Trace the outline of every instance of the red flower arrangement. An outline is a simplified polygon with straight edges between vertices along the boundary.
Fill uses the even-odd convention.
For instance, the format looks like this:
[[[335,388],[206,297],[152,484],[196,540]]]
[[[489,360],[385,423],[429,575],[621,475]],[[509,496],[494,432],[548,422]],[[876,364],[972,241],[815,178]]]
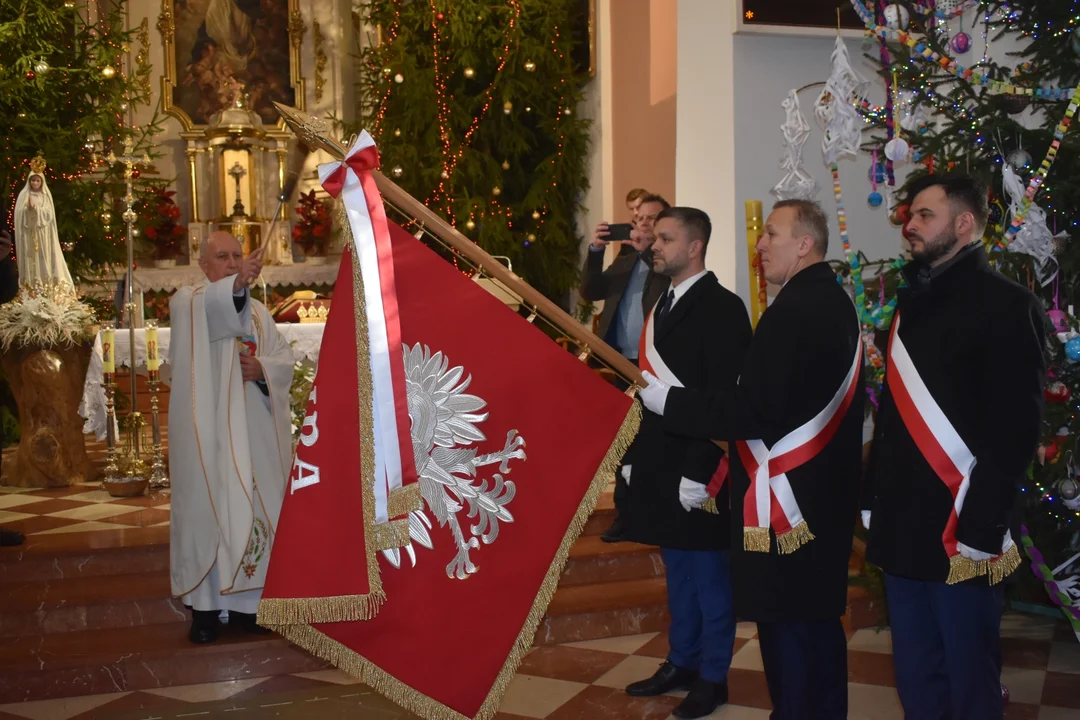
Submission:
[[[320,201],[316,196],[315,189],[306,194],[301,193],[297,209],[298,218],[292,230],[292,236],[295,243],[302,248],[305,256],[318,255],[325,255],[333,237],[333,225],[329,210],[330,199]]]
[[[186,228],[176,222],[180,216],[180,210],[173,199],[176,191],[169,191],[162,187],[153,189],[146,199],[144,210],[146,217],[142,218],[146,224],[141,233],[154,245],[154,258],[161,260],[174,259],[183,254],[186,232]]]

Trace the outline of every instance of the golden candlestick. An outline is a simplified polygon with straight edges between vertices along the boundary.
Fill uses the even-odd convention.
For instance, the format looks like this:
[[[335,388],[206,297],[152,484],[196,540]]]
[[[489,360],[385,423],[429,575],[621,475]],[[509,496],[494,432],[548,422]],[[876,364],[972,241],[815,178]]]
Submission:
[[[114,380],[115,370],[115,331],[112,321],[103,323],[102,334],[103,366],[103,380],[102,385],[105,396],[107,428],[107,446],[106,465],[104,469],[104,479],[108,481],[115,480],[119,474],[116,457],[115,413],[114,404],[115,384]]]
[[[158,338],[158,330],[156,321],[150,320],[146,324],[146,334],[148,383],[151,394],[151,406],[153,454],[150,470],[150,487],[158,488],[171,486],[164,460],[160,425],[158,392],[160,385],[160,360]]]
[[[756,329],[757,323],[767,306],[767,283],[757,250],[757,243],[761,236],[763,227],[762,216],[762,202],[757,200],[745,201],[745,207],[748,253],[750,301],[750,316],[752,324]]]

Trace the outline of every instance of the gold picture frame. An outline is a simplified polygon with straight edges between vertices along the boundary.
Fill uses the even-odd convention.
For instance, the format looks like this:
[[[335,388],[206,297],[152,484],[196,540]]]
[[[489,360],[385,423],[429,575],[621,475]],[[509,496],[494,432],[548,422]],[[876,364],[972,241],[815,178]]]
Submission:
[[[206,127],[206,122],[197,122],[187,110],[175,101],[175,94],[179,80],[176,40],[176,0],[162,0],[161,11],[157,23],[157,28],[161,36],[164,56],[164,71],[161,77],[161,106],[164,112],[180,121],[185,132]],[[299,7],[299,0],[278,0],[283,4],[287,3],[286,8],[288,44],[288,88],[294,93],[289,104],[301,109],[306,107],[305,81],[303,77],[301,49],[307,28]],[[260,102],[255,109],[264,119],[277,116],[273,106],[274,97],[268,95],[265,103]],[[267,122],[281,130],[285,128],[284,121],[277,117],[276,122]],[[261,112],[264,104],[268,112]]]

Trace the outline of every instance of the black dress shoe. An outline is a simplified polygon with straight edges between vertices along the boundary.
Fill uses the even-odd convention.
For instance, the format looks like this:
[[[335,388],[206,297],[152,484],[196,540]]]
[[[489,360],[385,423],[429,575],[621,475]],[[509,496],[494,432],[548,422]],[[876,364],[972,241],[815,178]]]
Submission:
[[[601,536],[601,541],[608,543],[615,543],[623,541],[624,529],[620,518],[616,517],[616,518],[610,527]]]
[[[0,528],[0,545],[5,547],[22,545],[24,541],[24,534],[17,531]]]
[[[189,640],[194,644],[207,644],[212,643],[218,639],[218,619],[219,611],[214,610],[212,611],[193,611],[193,618],[191,628],[189,632]]]
[[[690,719],[708,716],[720,706],[727,703],[728,697],[728,687],[726,682],[716,683],[699,678],[693,684],[687,697],[673,711],[674,716],[681,719]]]
[[[234,625],[249,634],[268,634],[273,631],[257,624],[257,614],[242,613],[235,611],[229,611],[229,619],[230,625]]]
[[[626,687],[625,691],[627,695],[639,697],[649,697],[662,695],[674,690],[689,689],[697,677],[697,673],[691,670],[680,668],[667,661],[665,661],[653,676],[647,679],[633,683]]]

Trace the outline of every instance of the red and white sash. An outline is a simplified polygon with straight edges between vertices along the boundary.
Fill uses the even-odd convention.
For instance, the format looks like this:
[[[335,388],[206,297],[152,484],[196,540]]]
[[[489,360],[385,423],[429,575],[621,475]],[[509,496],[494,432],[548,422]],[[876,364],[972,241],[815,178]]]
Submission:
[[[847,374],[831,400],[817,415],[779,440],[770,448],[762,440],[736,441],[736,450],[750,480],[750,486],[744,497],[744,550],[757,552],[770,552],[770,529],[776,533],[780,553],[791,553],[814,538],[799,508],[786,473],[813,459],[829,444],[854,400],[862,363],[863,343],[860,331],[859,341]],[[707,487],[710,497],[715,498],[726,482],[730,461],[725,455]]]
[[[953,506],[942,535],[943,544],[950,561],[950,571],[947,582],[951,584],[982,575],[990,575],[992,583],[998,582],[1012,572],[1020,563],[1019,553],[1014,546],[1007,551],[988,561],[980,562],[964,558],[957,550],[956,528],[977,460],[927,389],[899,335],[900,316],[897,312],[892,326],[888,351],[888,369],[886,381],[890,393],[905,426],[924,458],[950,491],[953,501]]]
[[[639,343],[639,363],[640,369],[647,371],[669,386],[681,388],[685,386],[668,367],[661,357],[655,346],[654,339],[655,319],[656,303],[647,315]]]

